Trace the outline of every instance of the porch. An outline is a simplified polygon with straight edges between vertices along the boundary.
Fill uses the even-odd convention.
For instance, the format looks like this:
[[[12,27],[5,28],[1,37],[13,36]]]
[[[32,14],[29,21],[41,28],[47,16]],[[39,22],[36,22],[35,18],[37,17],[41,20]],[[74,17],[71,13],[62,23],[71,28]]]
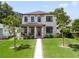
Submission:
[[[28,35],[33,35],[35,39],[36,38],[43,38],[45,34],[45,25],[41,24],[33,23],[29,23],[27,24],[22,24],[21,26],[23,29],[23,33],[27,34]]]

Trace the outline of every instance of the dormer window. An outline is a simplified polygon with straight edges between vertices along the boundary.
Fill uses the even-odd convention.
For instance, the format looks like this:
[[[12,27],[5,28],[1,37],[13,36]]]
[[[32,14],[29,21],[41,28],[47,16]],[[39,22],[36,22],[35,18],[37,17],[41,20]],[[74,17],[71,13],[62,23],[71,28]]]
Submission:
[[[34,22],[34,16],[31,16],[31,22]]]
[[[41,22],[41,17],[38,17],[38,22]]]
[[[25,22],[28,22],[28,17],[25,16],[24,19]]]

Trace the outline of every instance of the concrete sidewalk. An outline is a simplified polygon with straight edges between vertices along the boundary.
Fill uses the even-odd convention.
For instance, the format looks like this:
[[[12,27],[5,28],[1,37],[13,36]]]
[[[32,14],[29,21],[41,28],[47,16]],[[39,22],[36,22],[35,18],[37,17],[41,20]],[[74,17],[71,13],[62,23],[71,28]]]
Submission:
[[[34,58],[43,58],[42,46],[42,39],[36,39],[36,43],[34,55]]]

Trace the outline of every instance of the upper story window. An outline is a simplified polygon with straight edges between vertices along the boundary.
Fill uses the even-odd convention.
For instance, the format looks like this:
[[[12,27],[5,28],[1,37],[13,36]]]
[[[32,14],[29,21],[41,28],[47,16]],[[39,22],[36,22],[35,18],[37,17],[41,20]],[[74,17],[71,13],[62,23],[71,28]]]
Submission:
[[[31,22],[34,22],[34,16],[31,16]]]
[[[46,22],[52,22],[53,20],[52,16],[46,16]]]
[[[41,22],[41,17],[38,17],[38,22]]]
[[[28,22],[28,17],[24,17],[24,21],[27,22]]]

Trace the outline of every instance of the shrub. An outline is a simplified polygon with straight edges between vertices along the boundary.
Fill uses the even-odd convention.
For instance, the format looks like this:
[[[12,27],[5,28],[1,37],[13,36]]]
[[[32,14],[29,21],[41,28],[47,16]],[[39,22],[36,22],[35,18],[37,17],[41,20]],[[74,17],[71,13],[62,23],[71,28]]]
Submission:
[[[28,34],[22,34],[23,39],[34,39],[34,35]]]
[[[49,35],[50,38],[53,38],[53,35]]]
[[[27,35],[27,39],[34,39],[34,35]]]
[[[20,46],[16,48],[16,50],[20,50],[28,48],[32,47],[31,46],[30,44],[21,44]]]
[[[30,39],[30,35],[27,35],[26,38],[29,39]]]
[[[69,28],[63,28],[63,31],[64,37],[70,38],[70,32]]]
[[[74,32],[72,33],[71,33],[73,38],[75,38],[79,37],[79,33]]]
[[[48,38],[48,35],[45,35],[44,38]]]
[[[53,35],[51,34],[49,35],[45,35],[44,39],[45,38],[53,38]]]
[[[62,35],[58,33],[52,36],[55,38],[61,38],[62,36]]]

